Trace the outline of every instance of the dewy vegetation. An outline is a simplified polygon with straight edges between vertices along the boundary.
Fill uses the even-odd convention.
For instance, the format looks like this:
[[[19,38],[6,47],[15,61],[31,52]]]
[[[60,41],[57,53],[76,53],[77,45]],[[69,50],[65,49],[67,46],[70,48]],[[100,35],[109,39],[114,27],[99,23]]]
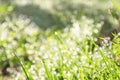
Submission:
[[[119,39],[120,33],[120,7],[119,1],[115,0],[108,1],[110,0],[90,0],[92,1],[86,0],[0,0],[0,80],[120,80],[120,37]],[[118,31],[114,31],[114,29],[117,30]]]

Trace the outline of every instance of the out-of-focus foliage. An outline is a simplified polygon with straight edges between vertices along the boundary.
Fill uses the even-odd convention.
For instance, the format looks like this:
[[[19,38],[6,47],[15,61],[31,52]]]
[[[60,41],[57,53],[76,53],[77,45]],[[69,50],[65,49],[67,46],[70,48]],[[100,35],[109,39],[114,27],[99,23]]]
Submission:
[[[5,3],[2,1],[0,1],[0,21],[4,20],[5,18],[5,16],[7,16],[13,11],[14,7],[13,5]]]
[[[115,0],[111,0],[115,8],[120,11],[119,1]]]
[[[120,6],[119,5],[120,1],[114,0],[112,0],[113,6],[114,6],[111,10],[110,8],[110,12],[112,16],[115,21],[114,22],[116,25],[119,32],[120,28]]]
[[[119,36],[115,35],[114,34],[115,38],[111,42],[108,37],[102,40],[101,45],[103,46],[99,46],[95,43],[98,39],[100,32],[104,32],[110,28],[114,28],[115,24],[113,20],[112,14],[117,20],[119,15],[114,8],[110,5],[108,0],[52,0],[1,0],[0,15],[2,20],[0,23],[0,76],[0,80],[26,80],[25,71],[28,77],[35,80],[115,80],[113,79],[120,80],[120,66],[119,55],[120,50],[119,41],[120,41]],[[108,11],[111,6],[111,13],[110,15]],[[20,63],[21,63],[25,70],[22,69]],[[12,54],[15,53],[16,55]]]

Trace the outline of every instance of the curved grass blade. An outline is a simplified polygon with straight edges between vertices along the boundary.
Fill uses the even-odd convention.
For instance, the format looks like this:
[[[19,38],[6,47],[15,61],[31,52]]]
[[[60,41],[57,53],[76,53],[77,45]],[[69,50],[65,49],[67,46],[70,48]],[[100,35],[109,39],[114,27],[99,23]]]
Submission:
[[[49,80],[54,80],[54,79],[51,72],[49,70],[44,60],[42,60],[42,62],[44,66],[44,68],[48,77]]]
[[[13,53],[16,58],[20,64],[27,78],[27,80],[33,80],[32,76],[29,76],[28,72],[23,63],[15,53]]]
[[[92,40],[91,41],[95,46],[98,50],[103,59],[106,66],[109,72],[110,72],[110,68],[107,63],[108,61],[107,57],[105,56],[103,52],[96,43]]]
[[[111,0],[112,2],[112,3],[117,10],[120,11],[120,6],[115,0]]]

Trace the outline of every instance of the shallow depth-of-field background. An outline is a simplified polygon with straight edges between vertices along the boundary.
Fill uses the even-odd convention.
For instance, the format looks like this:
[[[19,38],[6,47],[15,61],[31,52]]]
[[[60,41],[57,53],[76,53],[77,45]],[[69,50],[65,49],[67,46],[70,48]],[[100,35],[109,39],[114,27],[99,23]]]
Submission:
[[[119,42],[120,40],[118,36],[114,34],[114,38],[110,41],[107,39],[102,38],[99,42],[99,38],[103,37],[108,31],[115,28],[119,29],[119,13],[113,6],[112,2],[109,0],[0,0],[0,80],[58,80],[120,80],[120,46]]]

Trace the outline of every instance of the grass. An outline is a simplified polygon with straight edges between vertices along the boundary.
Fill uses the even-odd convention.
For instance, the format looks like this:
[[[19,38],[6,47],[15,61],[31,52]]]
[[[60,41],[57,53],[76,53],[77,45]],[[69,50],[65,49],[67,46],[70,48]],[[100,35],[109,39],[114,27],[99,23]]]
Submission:
[[[39,8],[39,4],[37,4],[33,1],[32,3],[24,5],[16,2],[16,3],[12,1],[13,10],[5,14],[2,14],[2,18],[0,22],[0,64],[0,79],[5,80],[42,80],[115,80],[120,80],[120,47],[119,43],[120,39],[117,34],[113,34],[115,39],[109,40],[103,37],[101,41],[101,47],[96,42],[101,31],[105,29],[103,28],[108,26],[113,27],[115,23],[110,19],[114,17],[103,11],[108,7],[100,7],[100,5],[95,8],[89,3],[82,2],[77,0],[79,5],[75,6],[76,2],[69,2],[62,0],[63,1],[53,2],[53,6],[50,10],[43,7]],[[108,1],[94,1],[90,3],[97,4],[103,4]],[[37,14],[33,14],[32,10],[36,12],[37,10]],[[27,12],[28,7],[31,9]],[[6,5],[5,10],[8,6],[10,5]],[[90,9],[93,12],[89,12]],[[104,17],[104,19],[100,17]],[[5,4],[7,3],[2,2]],[[97,9],[97,14],[96,12]]]

